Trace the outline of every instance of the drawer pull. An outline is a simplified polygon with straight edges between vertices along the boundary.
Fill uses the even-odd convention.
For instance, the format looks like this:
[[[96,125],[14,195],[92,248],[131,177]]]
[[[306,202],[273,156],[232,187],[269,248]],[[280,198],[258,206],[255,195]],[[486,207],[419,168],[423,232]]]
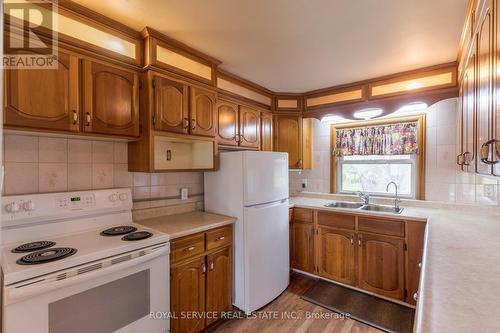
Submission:
[[[222,236],[218,238],[217,237],[216,241],[224,240],[225,238],[225,236]]]
[[[192,251],[196,248],[194,247],[191,247],[184,249],[184,251]]]
[[[419,296],[419,292],[418,291],[414,293],[413,298],[415,301],[418,301]]]

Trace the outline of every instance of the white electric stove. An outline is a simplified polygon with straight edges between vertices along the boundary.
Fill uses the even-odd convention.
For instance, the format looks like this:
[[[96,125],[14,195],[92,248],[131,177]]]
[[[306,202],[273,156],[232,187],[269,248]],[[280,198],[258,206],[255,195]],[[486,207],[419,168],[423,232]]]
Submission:
[[[3,331],[10,333],[34,331],[51,333],[68,332],[169,332],[169,236],[157,231],[132,222],[130,189],[104,190],[3,197],[2,217]],[[31,320],[24,320],[28,312]]]

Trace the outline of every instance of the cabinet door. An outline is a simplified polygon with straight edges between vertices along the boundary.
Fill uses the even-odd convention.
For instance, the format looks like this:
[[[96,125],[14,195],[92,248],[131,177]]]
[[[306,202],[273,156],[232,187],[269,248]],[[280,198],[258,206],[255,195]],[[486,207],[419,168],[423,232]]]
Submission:
[[[272,113],[262,112],[261,115],[261,150],[264,151],[271,151],[273,150],[273,146],[272,121]]]
[[[171,272],[170,296],[171,298],[171,311],[176,318],[172,318],[172,333],[192,333],[201,331],[205,326],[205,320],[202,318],[182,318],[182,313],[190,312],[193,313],[201,313],[205,311],[205,276],[206,274],[205,257],[201,257],[180,265],[172,267]]]
[[[312,273],[314,270],[314,244],[313,242],[314,228],[312,223],[304,223],[292,222],[292,241],[293,245],[292,262],[292,267],[299,270]]]
[[[208,271],[207,278],[207,289],[206,312],[213,314],[232,310],[232,261],[231,257],[232,247],[226,247],[225,249],[209,255],[207,258]],[[220,314],[215,318],[207,318],[206,326],[220,318]]]
[[[79,131],[79,61],[77,57],[59,51],[57,69],[29,69],[5,70],[5,96],[4,125],[10,127],[17,127],[47,130],[64,131]]]
[[[84,77],[84,131],[94,133],[114,135],[133,136],[139,136],[139,123],[138,74],[103,64],[86,60],[84,63],[83,73]]]
[[[356,248],[354,244],[355,236],[354,232],[345,231],[331,228],[319,227],[319,230],[316,243],[318,248],[317,253],[318,257],[317,264],[319,275],[346,284],[355,285],[355,250]]]
[[[239,118],[238,105],[234,103],[222,100],[217,103],[217,123],[218,143],[224,145],[237,146],[238,144],[239,126]]]
[[[302,153],[301,148],[301,117],[295,116],[277,116],[275,119],[275,124],[274,128],[275,134],[275,151],[284,152],[288,152],[289,168],[294,169],[301,168],[302,163],[301,156]]]
[[[484,174],[492,174],[492,165],[482,161],[486,159],[489,161],[493,160],[493,150],[485,144],[492,138],[492,114],[493,98],[492,89],[493,67],[493,57],[492,44],[493,33],[492,0],[486,0],[479,17],[479,28],[477,36],[478,57],[477,76],[478,80],[477,119],[477,151],[479,155],[477,162],[477,172]]]
[[[191,117],[190,124],[190,133],[196,135],[200,135],[214,137],[216,133],[216,124],[215,109],[216,97],[215,93],[196,87],[190,87],[190,113]]]
[[[461,140],[462,166],[462,170],[468,172],[474,172],[476,160],[475,133],[476,95],[476,62],[477,60],[476,55],[475,38],[474,41],[474,45],[470,55],[469,55],[462,82],[462,97],[461,101],[462,105],[461,126]]]
[[[244,106],[240,106],[240,112],[239,131],[240,137],[239,141],[241,147],[255,148],[259,149],[260,145],[260,111]]]
[[[156,130],[180,133],[188,133],[189,127],[188,102],[187,100],[188,92],[188,87],[183,83],[167,79],[156,75],[153,79],[154,85],[154,97],[155,101],[154,106],[154,110],[153,123]]]
[[[404,240],[385,236],[362,233],[358,233],[358,240],[359,249],[358,254],[359,287],[366,290],[385,296],[398,299],[403,300],[404,296]]]

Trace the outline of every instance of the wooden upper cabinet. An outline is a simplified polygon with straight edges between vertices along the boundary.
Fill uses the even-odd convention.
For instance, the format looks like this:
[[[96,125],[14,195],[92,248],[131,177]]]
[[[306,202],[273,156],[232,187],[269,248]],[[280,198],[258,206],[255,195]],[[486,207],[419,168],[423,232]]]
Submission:
[[[78,131],[80,118],[79,101],[79,58],[60,51],[59,52],[57,69],[33,69],[5,70],[5,96],[4,125],[8,127],[17,127],[46,130],[63,131]]]
[[[217,128],[218,140],[219,144],[234,146],[238,146],[239,124],[239,116],[238,105],[234,103],[227,101],[223,100],[219,100],[216,107],[217,111]]]
[[[292,258],[292,267],[302,271],[313,273],[314,269],[314,227],[312,223],[301,223],[293,221],[292,224],[292,245],[293,253],[291,254]]]
[[[478,78],[477,87],[478,91],[477,96],[477,148],[478,157],[477,164],[477,172],[484,174],[492,174],[492,164],[488,162],[493,160],[493,154],[494,150],[486,144],[492,137],[493,93],[492,89],[493,71],[493,26],[493,0],[485,0],[484,5],[478,15],[478,23],[477,44],[478,54],[477,77]],[[486,162],[482,162],[482,158],[487,161]]]
[[[293,169],[302,168],[302,155],[301,138],[302,128],[301,123],[303,119],[299,116],[276,116],[274,129],[275,133],[275,151],[288,153],[289,168]]]
[[[358,233],[358,245],[359,249],[358,254],[358,269],[359,273],[358,284],[360,288],[388,297],[404,300],[404,240],[386,236],[363,233]]]
[[[318,273],[327,278],[341,282],[346,284],[355,285],[356,281],[355,266],[356,268],[355,235],[354,231],[348,231],[331,228],[320,227],[317,238],[318,242],[318,260],[317,258]]]
[[[173,267],[171,271],[171,286],[170,290],[171,304],[171,310],[177,318],[172,319],[172,333],[200,332],[205,326],[205,321],[203,317],[187,318],[182,318],[182,313],[203,313],[205,310],[205,276],[206,274],[205,257],[200,257],[183,264]]]
[[[188,133],[190,120],[189,121],[188,106],[188,86],[184,83],[157,76],[153,77],[154,95],[154,108],[153,123],[156,130],[180,133]]]
[[[138,73],[131,72],[85,59],[83,67],[84,89],[84,111],[83,128],[85,132],[113,135],[134,136],[139,136],[139,101],[138,97],[139,87]]]
[[[216,94],[207,90],[196,87],[190,87],[190,113],[191,117],[190,122],[190,133],[195,135],[210,136],[212,137],[216,135],[216,117],[215,115],[216,111],[215,107],[216,101]]]
[[[468,62],[464,70],[463,79],[461,83],[461,118],[460,122],[461,138],[461,152],[462,156],[457,159],[462,166],[462,170],[474,172],[475,170],[476,153],[475,140],[475,125],[476,103],[476,64],[477,58],[476,47],[474,46],[468,58]],[[475,44],[476,39],[472,40]]]
[[[232,262],[231,257],[232,247],[226,247],[226,248],[207,256],[207,264],[208,268],[207,281],[207,288],[206,311],[210,313],[218,313],[217,318],[207,318],[206,326],[221,317],[220,312],[231,311],[232,307]]]
[[[256,148],[260,148],[260,111],[244,106],[240,106],[239,125],[239,131],[240,137],[239,142],[241,147]]]
[[[272,122],[273,124],[272,118],[272,114],[267,112],[262,112],[261,115],[261,150],[264,151],[272,151],[273,149],[273,141]]]

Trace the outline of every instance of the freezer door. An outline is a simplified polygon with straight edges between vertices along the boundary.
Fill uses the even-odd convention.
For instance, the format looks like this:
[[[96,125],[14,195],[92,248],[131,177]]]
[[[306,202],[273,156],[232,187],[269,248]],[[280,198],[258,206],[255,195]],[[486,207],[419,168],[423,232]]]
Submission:
[[[257,310],[270,302],[281,294],[289,284],[289,234],[288,211],[288,199],[277,202],[244,208],[244,272],[245,277],[244,290],[244,303],[238,305],[247,313]]]
[[[245,152],[243,161],[244,173],[244,205],[248,206],[276,201],[289,197],[288,168],[288,156],[286,153],[268,152]]]

